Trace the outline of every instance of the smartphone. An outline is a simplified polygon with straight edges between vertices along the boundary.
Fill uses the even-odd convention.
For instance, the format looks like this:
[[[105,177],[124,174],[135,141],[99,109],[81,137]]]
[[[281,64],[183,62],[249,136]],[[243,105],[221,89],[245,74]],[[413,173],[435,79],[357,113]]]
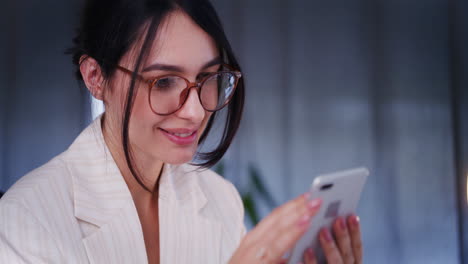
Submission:
[[[317,258],[318,263],[325,263],[325,258],[318,238],[319,232],[323,227],[331,228],[333,223],[337,217],[346,217],[355,212],[365,183],[369,173],[367,168],[362,167],[328,174],[320,175],[315,178],[310,189],[310,199],[321,198],[323,202],[319,211],[312,219],[312,223],[308,230],[300,239],[296,244],[290,254],[288,263],[293,264],[303,261],[303,256],[304,252],[308,247],[312,248]]]

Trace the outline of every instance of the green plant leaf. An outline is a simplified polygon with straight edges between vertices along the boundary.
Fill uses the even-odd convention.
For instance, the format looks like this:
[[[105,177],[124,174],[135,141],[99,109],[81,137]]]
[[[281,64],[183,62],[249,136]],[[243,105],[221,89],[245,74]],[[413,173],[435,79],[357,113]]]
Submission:
[[[272,208],[276,207],[276,203],[271,195],[265,186],[266,186],[262,180],[262,178],[257,168],[251,164],[249,164],[248,168],[250,179],[255,189],[268,205],[268,206]]]
[[[252,224],[255,225],[259,222],[259,218],[257,213],[254,200],[251,194],[252,193],[247,193],[241,197],[244,205],[245,211],[247,215],[251,221]]]

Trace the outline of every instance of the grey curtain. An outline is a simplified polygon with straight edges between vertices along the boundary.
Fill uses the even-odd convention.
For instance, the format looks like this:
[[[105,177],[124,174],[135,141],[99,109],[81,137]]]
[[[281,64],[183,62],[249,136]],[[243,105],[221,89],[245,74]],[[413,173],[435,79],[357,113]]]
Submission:
[[[458,204],[457,191],[467,190],[458,186],[455,151],[454,123],[465,121],[453,119],[453,101],[454,71],[462,71],[463,65],[454,65],[454,60],[464,47],[459,44],[468,24],[463,16],[468,10],[465,3],[438,0],[420,1],[395,0],[391,1],[222,1],[217,3],[243,65],[248,87],[246,115],[237,143],[226,158],[227,175],[244,191],[249,187],[247,164],[254,163],[259,168],[269,190],[278,201],[283,202],[306,190],[316,174],[364,165],[369,167],[372,172],[363,195],[359,210],[362,220],[367,263],[462,263],[463,218],[457,213]],[[269,208],[260,204],[260,210],[264,216],[269,212]],[[466,199],[461,201],[462,209],[466,204]]]

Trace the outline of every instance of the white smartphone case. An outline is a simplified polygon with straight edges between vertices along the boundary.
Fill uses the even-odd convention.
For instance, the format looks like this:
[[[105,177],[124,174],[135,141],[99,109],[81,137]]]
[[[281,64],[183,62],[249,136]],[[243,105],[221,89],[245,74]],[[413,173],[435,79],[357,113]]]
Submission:
[[[311,200],[317,198],[321,198],[323,202],[319,212],[313,218],[309,229],[296,244],[291,253],[288,263],[293,264],[300,263],[303,259],[304,252],[309,246],[313,249],[319,263],[325,263],[325,259],[323,253],[318,237],[320,229],[324,227],[329,228],[332,233],[331,229],[333,222],[338,216],[345,217],[351,214],[355,213],[361,194],[369,172],[367,168],[358,168],[317,176],[314,180],[311,186]]]

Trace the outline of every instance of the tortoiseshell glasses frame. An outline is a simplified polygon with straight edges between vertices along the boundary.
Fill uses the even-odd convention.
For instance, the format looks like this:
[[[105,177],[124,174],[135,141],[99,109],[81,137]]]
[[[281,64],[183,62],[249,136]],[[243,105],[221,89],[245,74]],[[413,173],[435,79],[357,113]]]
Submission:
[[[213,72],[207,72],[199,81],[191,82],[183,76],[176,74],[165,74],[151,79],[145,78],[139,73],[136,74],[137,77],[148,85],[148,102],[153,113],[165,116],[173,114],[182,108],[188,98],[189,92],[192,88],[196,89],[200,103],[205,110],[211,112],[216,112],[227,106],[235,93],[236,88],[242,75],[242,73],[233,69],[230,65],[224,64],[220,64],[220,66],[228,70],[224,70]],[[171,77],[179,78],[184,81],[186,85],[180,92],[178,97],[179,101],[177,106],[165,112],[161,111],[156,111],[152,96],[152,90],[160,80],[165,79]],[[206,82],[218,76],[233,78],[235,79],[229,79],[229,87],[226,87],[229,93],[221,104],[217,103],[216,107],[212,109],[206,106],[202,99],[202,90]],[[134,72],[117,64],[117,68],[130,75],[134,74]],[[216,80],[220,86],[218,78]]]

